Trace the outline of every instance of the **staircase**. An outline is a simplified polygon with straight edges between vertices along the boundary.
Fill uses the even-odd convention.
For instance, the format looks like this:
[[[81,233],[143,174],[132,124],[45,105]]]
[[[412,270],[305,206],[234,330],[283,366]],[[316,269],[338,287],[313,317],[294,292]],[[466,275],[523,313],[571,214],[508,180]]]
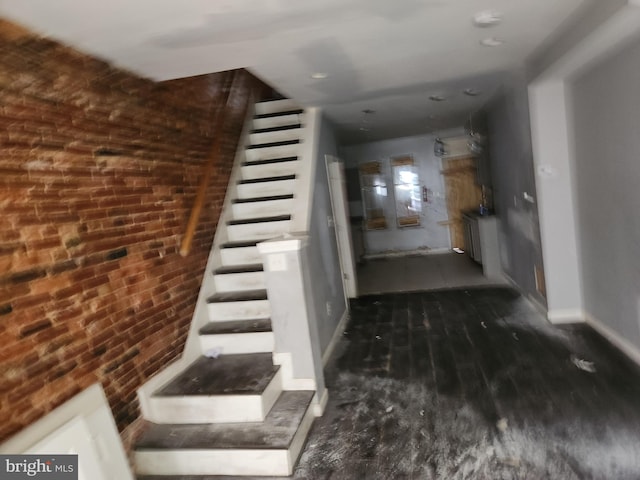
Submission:
[[[313,421],[316,392],[311,390],[283,391],[283,369],[273,363],[274,335],[271,330],[270,309],[261,257],[256,246],[261,241],[279,236],[290,231],[296,198],[303,164],[304,112],[288,99],[257,104],[249,132],[244,132],[249,144],[238,155],[198,301],[183,358],[155,377],[138,392],[147,425],[135,448],[134,459],[138,477],[219,475],[282,476],[291,474]]]

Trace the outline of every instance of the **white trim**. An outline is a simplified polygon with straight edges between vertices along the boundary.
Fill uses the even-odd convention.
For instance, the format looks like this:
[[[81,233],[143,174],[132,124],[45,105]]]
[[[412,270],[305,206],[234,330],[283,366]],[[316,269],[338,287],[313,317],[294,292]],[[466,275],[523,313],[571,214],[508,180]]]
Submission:
[[[280,366],[280,370],[282,373],[282,387],[284,391],[296,391],[303,390],[316,391],[317,387],[315,380],[310,378],[293,378],[293,363],[292,354],[288,352],[273,352],[273,363]]]
[[[89,450],[95,454],[98,464],[89,466],[100,471],[105,479],[112,480],[132,480],[133,476],[129,468],[128,461],[105,395],[100,383],[96,383],[81,392],[0,445],[0,454],[16,454],[23,453],[36,447],[40,442],[48,437],[52,440],[58,432],[68,431],[68,426],[81,425],[83,430],[75,430],[74,433],[83,431],[89,435],[74,440],[88,445]],[[59,453],[70,453],[66,450],[47,452],[52,454]],[[69,446],[59,445],[61,450]]]
[[[314,416],[318,417],[322,416],[325,410],[329,398],[329,394],[328,389],[325,388],[317,401],[313,405],[313,410]],[[318,397],[318,393],[316,393],[314,400]]]
[[[590,326],[621,351],[635,363],[640,366],[640,349],[601,321],[590,314],[586,312],[585,317],[586,323]]]
[[[549,310],[547,313],[547,317],[549,321],[553,324],[581,323],[585,322],[585,312],[580,309],[558,309],[554,310]]]
[[[309,226],[313,204],[312,200],[313,196],[315,171],[318,160],[318,147],[321,122],[321,110],[317,107],[305,109],[305,125],[302,133],[301,166],[296,179],[294,197],[296,201],[292,210],[291,231],[296,232],[305,232],[309,231]]]
[[[326,366],[345,330],[349,319],[349,306],[347,302],[345,310],[336,328],[332,337],[323,354],[322,359],[323,366],[327,367]]]

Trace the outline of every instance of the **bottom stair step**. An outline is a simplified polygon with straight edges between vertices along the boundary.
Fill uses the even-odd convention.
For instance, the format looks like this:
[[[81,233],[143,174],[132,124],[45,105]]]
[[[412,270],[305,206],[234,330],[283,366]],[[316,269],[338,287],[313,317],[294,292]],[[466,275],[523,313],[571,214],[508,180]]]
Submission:
[[[311,404],[315,391],[286,391],[281,393],[273,407],[263,422],[245,423],[187,425],[183,424],[148,424],[146,430],[139,439],[135,448],[135,458],[136,472],[141,475],[233,475],[282,476],[291,475],[314,418]]]

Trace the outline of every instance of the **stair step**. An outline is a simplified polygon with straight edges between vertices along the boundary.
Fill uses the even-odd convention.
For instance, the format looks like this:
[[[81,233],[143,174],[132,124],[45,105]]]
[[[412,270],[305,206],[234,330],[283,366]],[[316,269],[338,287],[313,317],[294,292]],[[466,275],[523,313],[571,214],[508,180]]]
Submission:
[[[217,293],[225,292],[252,291],[258,289],[262,289],[266,288],[265,280],[262,263],[256,263],[254,264],[238,265],[224,266],[219,268],[214,271],[214,282]]]
[[[237,219],[231,220],[226,223],[229,225],[242,225],[258,223],[274,222],[290,220],[292,215],[280,215],[278,216],[263,217],[244,219]]]
[[[228,222],[227,233],[229,241],[238,241],[258,239],[268,239],[278,237],[290,231],[291,225],[291,215],[280,215],[282,216],[253,218],[233,220]]]
[[[281,393],[263,422],[225,425],[217,424],[187,425],[148,425],[135,447],[136,473],[144,475],[260,475],[285,476],[291,474],[313,421],[311,402],[315,393],[311,391],[287,391]]]
[[[264,114],[276,112],[280,112],[297,109],[300,107],[295,101],[289,98],[283,98],[275,100],[267,100],[259,102],[255,104],[255,114]]]
[[[287,113],[289,114],[262,118],[254,118],[252,121],[252,128],[257,130],[269,128],[274,128],[282,126],[287,126],[295,124],[304,124],[304,113]]]
[[[295,115],[302,114],[305,110],[299,108],[293,109],[282,111],[267,113],[256,114],[253,119],[263,119],[276,117],[290,115]]]
[[[297,129],[302,127],[302,123],[294,123],[294,124],[275,126],[274,127],[260,128],[255,129],[250,132],[252,134],[270,133],[275,132],[291,130]]]
[[[242,163],[242,166],[250,166],[265,165],[269,164],[287,162],[299,160],[297,156],[293,156],[291,157],[274,158],[261,160],[251,161],[246,161]]]
[[[289,180],[294,180],[297,176],[294,174],[290,174],[288,175],[284,175],[272,177],[259,178],[255,179],[248,179],[240,180],[238,184],[245,184],[264,183]]]
[[[252,240],[244,242],[228,242],[220,246],[220,253],[223,266],[248,265],[258,263],[262,261],[262,257],[259,252],[256,245],[260,240]]]
[[[271,329],[271,323],[270,319],[253,319],[249,320],[220,322],[210,322],[199,330],[199,339],[202,352],[207,352],[214,349],[223,354],[230,354],[264,352],[273,352],[275,342],[274,335]]]
[[[219,322],[210,322],[199,330],[200,335],[242,334],[247,333],[252,333],[271,332],[271,319],[252,319],[250,320]]]
[[[267,290],[252,290],[254,291],[234,292],[216,293],[207,299],[208,303],[236,302],[247,301],[267,300]]]
[[[246,161],[256,161],[294,156],[298,156],[302,150],[302,143],[298,141],[292,142],[277,142],[277,144],[273,145],[256,146],[256,148],[249,148],[245,149],[245,157]]]
[[[269,179],[256,179],[241,181],[236,188],[236,197],[240,199],[273,196],[288,194],[293,194],[295,187],[295,175],[278,176],[275,180],[273,178]]]
[[[220,248],[239,248],[252,247],[258,245],[256,244],[260,242],[260,240],[250,240],[246,241],[228,242],[221,245]]]
[[[283,195],[277,195],[260,197],[250,198],[236,199],[231,203],[238,204],[260,202],[279,200],[293,199],[295,195],[291,194],[287,194]],[[242,245],[247,246],[254,245],[258,242],[250,243],[248,245]],[[240,243],[248,243],[246,242],[237,242]]]
[[[267,298],[266,290],[260,290],[256,291],[228,292],[217,293],[207,299],[207,306],[209,321],[214,322],[269,318],[271,313],[269,302]]]
[[[278,141],[256,144],[248,145],[245,149],[251,150],[267,148],[292,145],[300,144],[302,142],[298,139],[293,139],[291,140]]]
[[[155,392],[154,396],[182,396],[195,395],[200,396],[244,394],[254,394],[261,393],[271,381],[278,370],[278,366],[273,365],[271,355],[263,353],[256,354],[230,355],[223,355],[215,359],[200,357],[175,379]]]
[[[156,391],[150,398],[151,409],[154,413],[150,420],[156,423],[182,423],[186,424],[203,423],[254,422],[263,420],[273,405],[282,388],[279,366],[273,365],[271,353],[242,354],[222,355],[217,358],[200,357],[170,382]]]
[[[294,160],[288,160],[275,162],[262,160],[247,162],[247,164],[241,166],[241,175],[243,179],[267,178],[295,174],[302,163],[297,158]]]
[[[264,271],[262,262],[255,264],[244,265],[230,266],[225,266],[218,268],[213,273],[217,275],[236,274],[243,273],[260,272]]]

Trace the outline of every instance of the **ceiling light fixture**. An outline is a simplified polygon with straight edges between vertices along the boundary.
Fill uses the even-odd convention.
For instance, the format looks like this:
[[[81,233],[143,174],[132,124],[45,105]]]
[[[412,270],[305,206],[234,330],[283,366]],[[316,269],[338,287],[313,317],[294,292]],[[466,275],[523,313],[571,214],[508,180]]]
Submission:
[[[366,115],[374,114],[377,112],[374,110],[366,108],[368,109],[362,109],[362,113]]]
[[[429,100],[437,102],[445,101],[446,99],[447,98],[442,95],[437,94],[433,95],[428,96]]]
[[[491,47],[495,47],[505,44],[504,40],[494,37],[488,37],[481,40],[480,39],[480,43],[482,46]]]
[[[479,90],[474,88],[468,88],[464,90],[463,89],[463,93],[468,96],[477,96],[481,94],[483,92]]]
[[[329,75],[325,72],[316,72],[314,73],[313,73],[309,76],[313,79],[326,79],[328,76]]]
[[[502,21],[502,13],[496,11],[488,10],[477,12],[473,17],[473,23],[476,27],[483,28],[490,27],[494,26],[498,24]]]

